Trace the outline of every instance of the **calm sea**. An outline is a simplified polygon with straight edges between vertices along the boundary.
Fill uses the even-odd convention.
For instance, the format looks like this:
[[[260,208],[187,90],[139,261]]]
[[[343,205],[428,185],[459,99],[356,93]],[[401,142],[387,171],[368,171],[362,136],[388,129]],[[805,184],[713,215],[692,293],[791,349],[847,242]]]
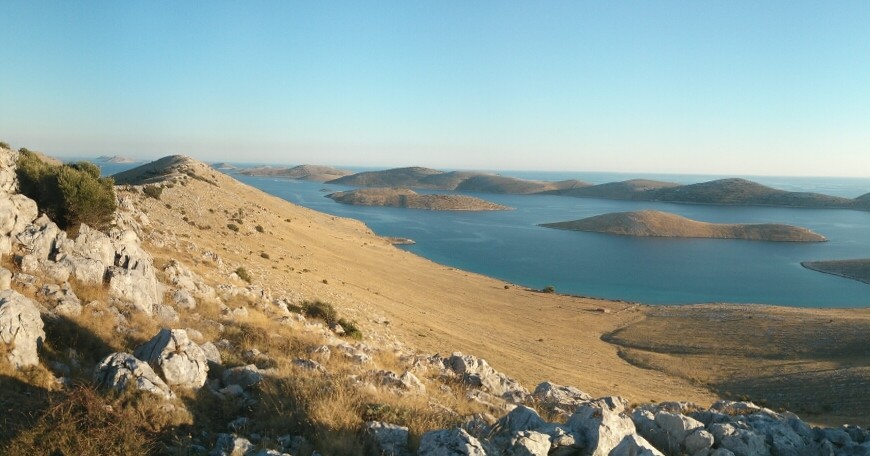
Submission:
[[[516,209],[512,211],[468,213],[341,205],[325,197],[326,192],[341,191],[347,187],[283,179],[236,176],[239,180],[299,205],[330,214],[362,220],[379,235],[413,238],[417,244],[401,247],[439,263],[491,276],[512,283],[533,288],[553,286],[562,293],[656,304],[675,304],[717,302],[750,303],[824,307],[870,307],[870,285],[805,269],[799,265],[801,261],[831,259],[870,258],[870,212],[859,211],[687,205],[660,203],[615,201],[539,195],[474,195]],[[541,223],[571,220],[609,212],[646,209],[663,210],[701,221],[721,223],[784,223],[807,227],[831,239],[825,243],[773,243],[733,240],[635,238],[600,234],[554,230],[536,226]],[[870,179],[746,176],[754,181],[786,190],[819,192],[851,198],[870,192]],[[503,172],[517,177],[551,180],[574,178],[596,184],[639,177],[685,183],[702,182],[723,176],[653,175],[598,173],[547,173]]]

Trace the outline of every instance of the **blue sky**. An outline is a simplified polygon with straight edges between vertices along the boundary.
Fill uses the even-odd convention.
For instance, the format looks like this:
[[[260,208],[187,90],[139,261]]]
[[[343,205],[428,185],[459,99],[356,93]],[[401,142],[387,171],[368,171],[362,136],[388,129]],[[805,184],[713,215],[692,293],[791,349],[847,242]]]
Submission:
[[[489,1],[301,2],[120,2],[0,1],[0,140],[61,156],[119,154],[149,159],[180,152],[203,160],[377,166],[421,165],[444,168],[556,170],[733,174],[870,176],[870,2],[735,1],[539,2]]]

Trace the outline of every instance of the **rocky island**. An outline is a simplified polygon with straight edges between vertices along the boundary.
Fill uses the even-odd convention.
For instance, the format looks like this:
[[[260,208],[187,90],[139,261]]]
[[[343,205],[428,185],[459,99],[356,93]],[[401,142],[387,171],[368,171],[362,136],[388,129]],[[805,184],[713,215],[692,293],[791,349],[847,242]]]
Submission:
[[[290,168],[261,167],[245,169],[239,172],[239,174],[251,176],[270,177],[279,177],[292,179],[305,180],[316,182],[325,182],[337,179],[352,174],[350,171],[338,169],[333,167],[317,165],[301,165]]]
[[[407,167],[378,171],[361,172],[330,181],[328,183],[357,187],[396,187],[441,190],[451,190],[484,193],[519,194],[532,194],[590,185],[581,181],[571,180],[553,182],[522,179],[508,176],[470,171],[454,171],[448,172],[422,167]]]
[[[839,276],[859,281],[870,284],[870,259],[852,259],[848,260],[805,261],[800,264],[808,269],[820,272]]]
[[[380,206],[443,211],[481,211],[508,210],[512,208],[474,197],[461,195],[427,194],[419,194],[410,189],[396,188],[368,188],[334,193],[325,196],[343,204],[367,206]]]
[[[780,242],[823,242],[828,240],[823,236],[804,228],[780,224],[715,224],[696,221],[670,213],[655,211],[637,211],[605,214],[573,221],[543,224],[541,226],[558,229],[604,233],[629,236],[657,237],[704,238],[735,239]]]

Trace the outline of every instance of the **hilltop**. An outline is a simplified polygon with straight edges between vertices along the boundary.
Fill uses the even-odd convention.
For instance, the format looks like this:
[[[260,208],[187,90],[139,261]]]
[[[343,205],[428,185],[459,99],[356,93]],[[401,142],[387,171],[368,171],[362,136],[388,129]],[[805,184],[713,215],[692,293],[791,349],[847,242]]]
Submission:
[[[280,168],[266,167],[250,168],[239,171],[239,174],[252,176],[279,177],[293,179],[305,180],[317,182],[324,182],[334,180],[353,173],[350,171],[337,169],[332,167],[316,165],[301,165],[290,168]]]
[[[558,182],[535,181],[484,173],[461,171],[446,172],[428,168],[416,167],[408,167],[377,171],[362,172],[330,181],[327,183],[358,187],[395,187],[457,191],[483,193],[530,194],[589,185],[575,180]]]
[[[100,156],[95,159],[98,163],[125,164],[130,164],[139,162],[140,161],[128,157],[117,155],[112,156]]]
[[[779,224],[717,224],[701,222],[665,212],[646,210],[648,211],[609,213],[573,221],[541,224],[545,227],[567,230],[595,232],[630,236],[651,237],[713,238],[782,242],[825,242],[826,238],[805,228]]]
[[[394,188],[369,188],[333,193],[326,196],[340,203],[345,204],[369,206],[382,206],[443,211],[477,211],[508,210],[508,207],[489,202],[479,198],[461,195],[426,194],[422,195],[408,189]]]
[[[769,206],[790,207],[862,209],[868,207],[861,199],[852,199],[808,192],[791,192],[772,188],[749,180],[737,178],[728,178],[706,182],[684,185],[665,182],[642,180],[631,180],[622,182],[602,184],[584,188],[553,191],[547,193],[579,197],[603,198],[621,200],[666,202],[696,204]]]
[[[130,454],[239,453],[266,449],[293,454],[443,454],[450,448],[464,448],[472,454],[683,454],[690,448],[723,455],[751,445],[763,453],[839,451],[861,452],[870,435],[860,428],[814,429],[793,415],[742,402],[713,401],[744,397],[795,410],[817,423],[866,422],[870,312],[866,309],[836,310],[717,305],[647,307],[640,304],[543,293],[441,265],[396,248],[359,222],[319,213],[266,194],[192,159],[175,155],[130,171],[116,188],[119,203],[114,226],[105,234],[83,227],[75,237],[61,232],[22,194],[0,199],[2,261],[0,303],[0,404],[0,451],[9,454],[103,454],[107,448]],[[14,158],[12,152],[0,155],[0,190],[14,192]]]

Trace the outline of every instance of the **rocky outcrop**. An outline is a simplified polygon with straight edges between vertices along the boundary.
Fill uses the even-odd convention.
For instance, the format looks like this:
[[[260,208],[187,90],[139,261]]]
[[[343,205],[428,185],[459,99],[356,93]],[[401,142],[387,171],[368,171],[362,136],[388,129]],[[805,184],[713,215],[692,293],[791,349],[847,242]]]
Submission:
[[[384,456],[411,456],[408,446],[409,440],[409,431],[407,427],[399,426],[387,423],[374,421],[365,423],[365,429],[368,440],[367,444],[371,453]]]
[[[148,364],[127,353],[113,353],[100,361],[95,370],[94,381],[98,386],[115,389],[121,391],[131,388],[149,392],[166,399],[172,399],[174,395],[169,387],[154,371]]]
[[[517,381],[495,370],[483,359],[457,352],[443,360],[444,367],[459,376],[464,383],[510,402],[519,403],[526,401],[530,396],[529,392]]]
[[[39,364],[38,351],[45,339],[44,325],[40,315],[39,309],[33,301],[13,290],[0,291],[0,342],[6,345],[7,359],[15,369]]]
[[[447,430],[431,431],[426,433],[422,436],[417,454],[420,456],[452,456],[456,455],[479,456],[486,456],[487,453],[480,441],[463,429],[449,429]]]
[[[138,237],[133,231],[113,231],[112,238],[115,249],[114,265],[108,268],[109,296],[131,304],[144,313],[151,315],[157,306],[162,304],[162,293],[150,255],[141,248]]]
[[[208,360],[204,351],[195,343],[190,340],[185,330],[175,330],[163,329],[148,342],[135,350],[134,355],[138,358],[149,363],[171,387],[179,387],[193,389],[201,388],[205,383],[208,371]]]

